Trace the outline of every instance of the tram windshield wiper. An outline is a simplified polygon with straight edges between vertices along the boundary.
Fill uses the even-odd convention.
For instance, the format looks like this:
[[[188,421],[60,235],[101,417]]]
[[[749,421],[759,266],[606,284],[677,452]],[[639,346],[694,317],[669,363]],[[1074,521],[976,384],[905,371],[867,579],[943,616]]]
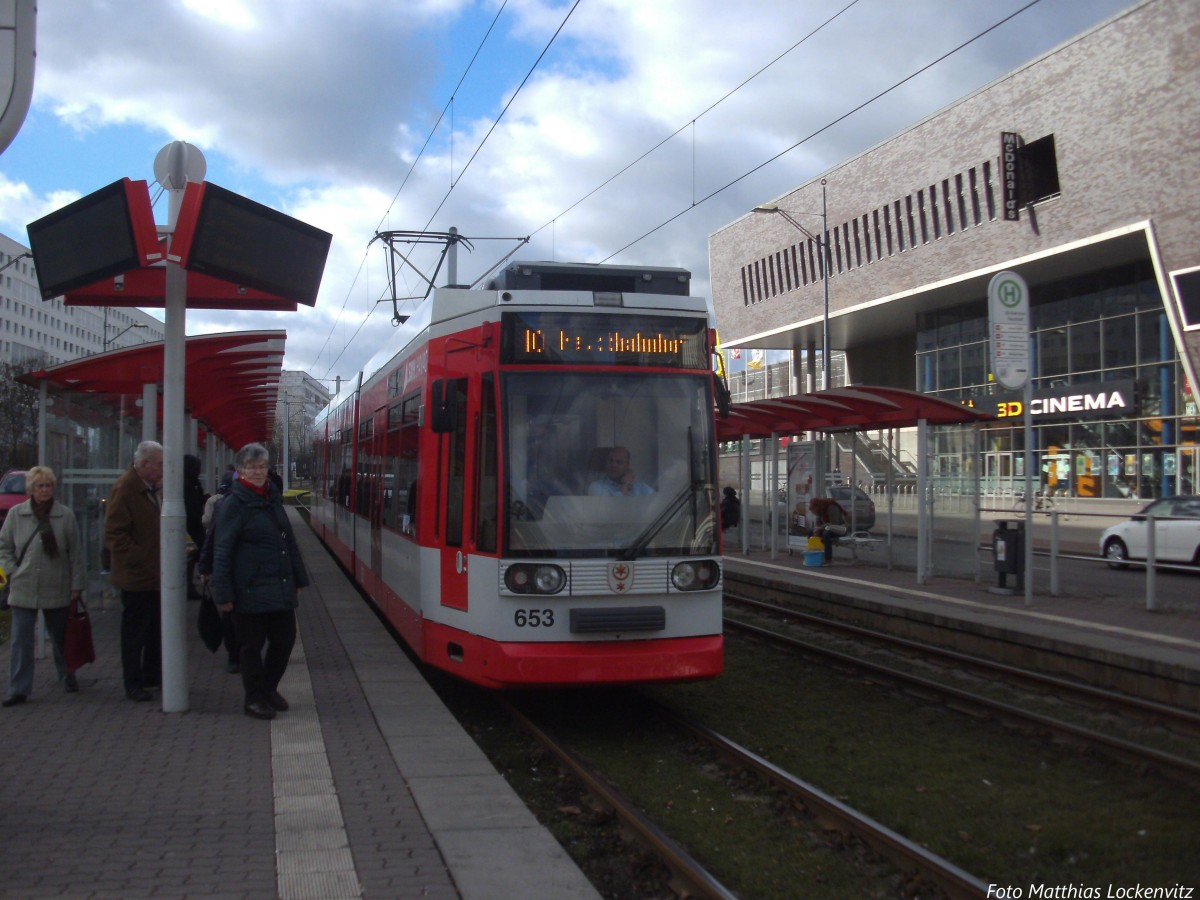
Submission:
[[[634,560],[643,552],[648,545],[675,517],[687,502],[703,484],[695,482],[684,487],[669,503],[666,507],[642,532],[629,546],[620,552],[616,559],[624,561]]]

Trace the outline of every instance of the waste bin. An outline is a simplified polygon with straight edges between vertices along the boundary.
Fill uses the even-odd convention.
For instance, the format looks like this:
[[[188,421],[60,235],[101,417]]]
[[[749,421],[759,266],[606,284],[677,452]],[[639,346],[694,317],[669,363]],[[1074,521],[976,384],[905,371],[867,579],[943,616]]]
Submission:
[[[1020,520],[995,520],[997,526],[993,533],[994,568],[998,575],[998,586],[1006,587],[1006,578],[1008,574],[1016,575],[1018,583],[1024,573],[1024,537],[1025,523]]]

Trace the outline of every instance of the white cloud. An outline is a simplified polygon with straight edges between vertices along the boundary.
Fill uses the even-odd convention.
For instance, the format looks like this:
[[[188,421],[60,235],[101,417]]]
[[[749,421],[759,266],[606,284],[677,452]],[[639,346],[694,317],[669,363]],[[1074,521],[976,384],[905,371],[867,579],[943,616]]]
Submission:
[[[252,314],[194,313],[188,328],[287,327],[289,365],[304,365],[322,377],[328,365],[347,378],[394,337],[389,308],[375,308],[386,289],[382,251],[367,246],[376,228],[444,230],[453,224],[472,236],[534,235],[522,257],[598,261],[637,241],[614,259],[692,268],[697,290],[707,290],[707,235],[730,220],[945,105],[1123,5],[1121,0],[1081,4],[1048,0],[840,124],[838,118],[1023,5],[1019,0],[861,0],[726,100],[721,98],[847,5],[845,0],[761,0],[743,5],[721,0],[588,0],[580,4],[499,125],[494,122],[573,4],[568,0],[510,0],[419,163],[414,161],[499,6],[499,0],[427,0],[403,3],[290,1],[286,4],[143,0],[114,5],[103,0],[77,0],[40,7],[33,135],[45,132],[48,159],[19,172],[0,158],[0,224],[19,237],[26,222],[75,198],[62,185],[78,183],[77,157],[119,134],[137,134],[135,177],[146,178],[156,149],[176,138],[197,144],[209,159],[209,179],[332,232],[334,239],[317,307],[255,325]],[[459,264],[465,280],[473,280],[508,248],[484,241]],[[814,132],[818,135],[752,176],[750,170]],[[91,190],[112,181],[116,149]],[[50,143],[54,116],[72,138]],[[58,164],[61,181],[46,173]]]

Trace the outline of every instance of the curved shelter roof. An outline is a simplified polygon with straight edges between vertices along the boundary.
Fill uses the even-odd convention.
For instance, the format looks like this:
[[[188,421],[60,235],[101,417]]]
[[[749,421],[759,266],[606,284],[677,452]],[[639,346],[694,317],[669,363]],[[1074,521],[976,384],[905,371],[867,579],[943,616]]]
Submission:
[[[718,439],[722,441],[738,440],[745,435],[755,438],[794,434],[806,431],[847,431],[910,427],[923,420],[933,425],[957,424],[993,420],[994,415],[966,407],[958,403],[903,389],[867,386],[855,386],[844,388],[833,388],[813,393],[733,404],[727,417],[717,419]]]
[[[272,434],[287,331],[273,329],[186,337],[185,388],[186,411],[230,447],[238,448],[249,442],[269,439]],[[165,342],[157,341],[83,358],[21,376],[21,382],[35,386],[44,382],[61,390],[96,394],[141,395],[145,383],[162,383]],[[162,395],[159,391],[160,422]]]

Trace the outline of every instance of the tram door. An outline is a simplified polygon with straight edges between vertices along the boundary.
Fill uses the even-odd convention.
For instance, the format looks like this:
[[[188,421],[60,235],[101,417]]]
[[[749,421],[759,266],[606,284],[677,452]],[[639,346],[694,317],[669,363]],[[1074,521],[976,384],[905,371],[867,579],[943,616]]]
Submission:
[[[434,430],[440,433],[438,514],[441,518],[437,528],[441,550],[440,573],[442,605],[466,610],[468,599],[467,549],[464,539],[468,529],[467,489],[470,460],[470,423],[476,418],[474,410],[469,408],[468,382],[465,377],[435,383],[434,403],[440,408],[434,411]]]

